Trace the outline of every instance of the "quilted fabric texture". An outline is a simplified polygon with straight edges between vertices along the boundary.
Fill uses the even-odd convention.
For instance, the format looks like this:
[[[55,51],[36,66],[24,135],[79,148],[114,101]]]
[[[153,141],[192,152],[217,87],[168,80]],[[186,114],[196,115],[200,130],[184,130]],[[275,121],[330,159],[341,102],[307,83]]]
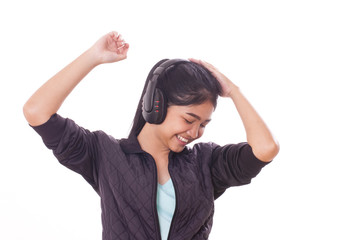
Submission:
[[[99,195],[101,199],[103,234],[103,240],[128,239],[161,239],[156,208],[157,175],[155,162],[152,156],[142,150],[135,135],[125,139],[118,140],[100,131],[92,132],[79,126],[73,121],[56,114],[46,123],[33,129],[41,135],[46,146],[52,150],[60,163],[83,176]],[[257,159],[253,154],[251,148],[247,143],[243,143],[221,147],[212,143],[203,143],[195,145],[192,149],[188,148],[180,153],[169,153],[169,171],[174,185],[176,197],[176,207],[170,229],[168,239],[180,240],[193,239],[208,239],[211,230],[214,211],[214,199],[220,196],[228,187],[241,185],[250,183],[251,178],[255,177],[266,164]]]

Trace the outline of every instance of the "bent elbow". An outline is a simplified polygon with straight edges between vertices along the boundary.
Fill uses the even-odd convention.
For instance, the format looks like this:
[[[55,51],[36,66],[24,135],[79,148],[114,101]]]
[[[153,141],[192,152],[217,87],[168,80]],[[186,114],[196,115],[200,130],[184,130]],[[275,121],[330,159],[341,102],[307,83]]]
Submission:
[[[23,113],[25,118],[29,123],[29,119],[31,119],[34,114],[34,109],[29,102],[26,102],[23,107]]]
[[[23,112],[24,116],[28,123],[32,126],[36,126],[40,125],[44,123],[50,118],[48,115],[48,114],[43,113],[37,109],[39,108],[33,104],[29,101],[25,103],[23,107]]]
[[[276,157],[280,150],[280,145],[278,141],[276,140],[274,140],[274,142],[271,148],[271,152],[270,150],[271,153],[272,159]]]
[[[256,157],[260,160],[264,162],[271,162],[276,156],[279,153],[280,149],[279,141],[275,140],[270,143],[262,145],[260,148],[253,148],[253,152]]]

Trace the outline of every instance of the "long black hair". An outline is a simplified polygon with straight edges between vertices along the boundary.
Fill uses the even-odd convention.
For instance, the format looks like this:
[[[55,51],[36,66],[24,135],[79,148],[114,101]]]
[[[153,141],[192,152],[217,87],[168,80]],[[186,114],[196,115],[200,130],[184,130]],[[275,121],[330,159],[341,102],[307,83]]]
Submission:
[[[221,86],[212,74],[205,68],[198,64],[191,62],[181,62],[169,67],[165,72],[158,77],[157,88],[161,89],[167,99],[168,106],[175,105],[179,105],[181,106],[201,104],[209,100],[210,100],[216,109],[217,99],[221,92],[222,91]],[[149,73],[141,96],[129,135],[138,135],[142,129],[146,122],[142,115],[142,102],[148,83],[152,76],[153,71],[162,63],[169,59],[164,59],[155,64]]]

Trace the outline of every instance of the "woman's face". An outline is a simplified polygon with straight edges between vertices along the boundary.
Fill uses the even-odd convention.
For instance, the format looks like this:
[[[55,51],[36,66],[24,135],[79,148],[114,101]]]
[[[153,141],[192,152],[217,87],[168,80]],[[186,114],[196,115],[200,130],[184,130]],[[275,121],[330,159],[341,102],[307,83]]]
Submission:
[[[157,131],[161,141],[167,148],[174,152],[181,152],[186,145],[197,139],[201,137],[204,132],[205,126],[210,122],[211,116],[214,110],[213,104],[209,101],[203,103],[198,105],[180,106],[176,105],[170,106],[167,110],[167,114],[165,119],[162,124],[157,125]]]

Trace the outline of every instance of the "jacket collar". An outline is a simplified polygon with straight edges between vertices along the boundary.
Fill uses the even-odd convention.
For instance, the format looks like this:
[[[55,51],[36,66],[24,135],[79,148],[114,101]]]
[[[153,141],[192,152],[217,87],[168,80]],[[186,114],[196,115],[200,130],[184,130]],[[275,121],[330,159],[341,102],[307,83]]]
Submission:
[[[141,148],[140,144],[139,143],[136,135],[132,134],[126,139],[122,139],[119,141],[122,148],[125,153],[144,153],[144,152]]]

